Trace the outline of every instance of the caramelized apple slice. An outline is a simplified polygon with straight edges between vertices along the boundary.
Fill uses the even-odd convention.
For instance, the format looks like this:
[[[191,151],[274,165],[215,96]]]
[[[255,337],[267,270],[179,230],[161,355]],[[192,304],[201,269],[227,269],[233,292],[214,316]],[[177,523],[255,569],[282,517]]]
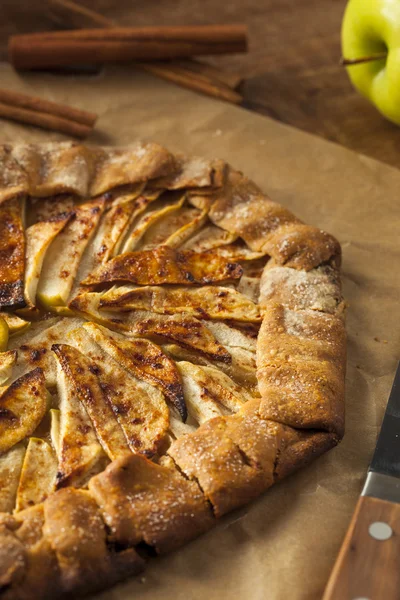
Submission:
[[[49,247],[44,260],[37,290],[37,297],[43,306],[49,309],[55,306],[64,306],[68,300],[80,262],[82,256],[95,231],[104,208],[104,200],[96,200],[79,206],[74,211],[74,216],[71,220],[57,236]]]
[[[181,379],[175,363],[162,351],[160,347],[146,339],[139,339],[126,340],[120,336],[116,339],[102,327],[93,323],[86,323],[82,326],[94,340],[101,347],[126,369],[139,378],[159,388],[178,411],[183,421],[186,421],[187,413],[183,392]]]
[[[55,481],[57,470],[57,460],[54,452],[50,445],[42,439],[31,437],[29,440],[22,468],[17,494],[15,511],[18,512],[45,500],[50,493],[54,491],[55,487]]]
[[[42,369],[37,368],[21,377],[15,381],[4,391],[0,397],[0,453],[4,452],[26,437],[32,434],[41,421],[47,409],[47,391],[45,385],[45,379]],[[29,410],[27,410],[27,399],[29,399]]]
[[[246,296],[232,288],[217,286],[206,286],[198,288],[146,286],[142,287],[124,286],[112,289],[105,293],[100,300],[100,308],[119,311],[132,310],[148,310],[162,314],[171,314],[184,313],[200,318],[228,319],[254,322],[261,321],[261,316],[257,305]]]
[[[60,427],[59,446],[58,467],[56,479],[56,488],[67,486],[82,487],[92,475],[103,470],[107,462],[107,458],[97,439],[93,426],[85,409],[77,397],[73,383],[58,363],[58,374],[57,379],[60,414]]]
[[[24,296],[25,248],[25,240],[23,220],[24,208],[24,203],[20,197],[15,197],[0,204],[0,254],[1,258],[0,265],[0,308],[14,308],[23,307],[25,303]]]
[[[17,492],[20,476],[25,454],[25,447],[23,443],[19,443],[5,453],[0,456],[0,512],[12,512],[15,506]]]
[[[46,253],[51,243],[64,228],[71,219],[72,213],[67,214],[62,214],[49,221],[41,221],[29,227],[26,231],[26,265],[24,295],[27,306],[32,307],[36,305],[36,293],[42,268]]]
[[[193,317],[184,315],[169,316],[152,313],[141,314],[139,310],[134,316],[137,321],[131,330],[135,335],[147,337],[156,340],[171,341],[185,348],[199,352],[206,357],[210,359],[227,363],[231,363],[231,357],[229,353],[222,345],[218,344],[214,337],[203,323],[203,322]]]
[[[154,455],[163,442],[169,428],[169,411],[163,395],[158,389],[135,377],[132,373],[127,371],[119,364],[97,344],[93,340],[85,329],[79,327],[71,335],[71,342],[84,354],[96,363],[99,378],[102,389],[120,424],[132,451],[150,456]]]
[[[128,445],[121,428],[104,394],[96,374],[98,369],[95,362],[91,361],[74,347],[64,344],[54,344],[52,348],[64,373],[70,384],[74,388],[76,396],[85,408],[92,422],[99,440],[106,454],[112,460],[130,451]]]
[[[224,259],[213,253],[195,253],[191,251],[178,251],[167,246],[162,246],[152,250],[146,250],[126,253],[112,259],[97,269],[83,281],[83,285],[94,285],[127,282],[143,285],[176,284],[206,284],[229,280],[239,279],[243,273],[240,265]]]

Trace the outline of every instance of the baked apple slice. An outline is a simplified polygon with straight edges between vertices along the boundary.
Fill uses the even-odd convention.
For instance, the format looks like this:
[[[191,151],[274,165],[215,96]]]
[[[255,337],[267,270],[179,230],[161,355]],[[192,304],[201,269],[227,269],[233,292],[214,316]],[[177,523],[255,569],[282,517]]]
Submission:
[[[36,306],[36,293],[43,264],[45,257],[50,245],[71,219],[72,213],[62,214],[48,221],[41,221],[27,228],[26,233],[26,264],[24,294],[26,303],[28,307],[32,307]]]
[[[124,434],[106,398],[97,375],[98,369],[97,365],[72,346],[64,344],[55,344],[51,348],[56,355],[60,366],[71,387],[75,390],[75,395],[85,408],[90,418],[103,449],[109,458],[113,460],[130,451]]]
[[[23,443],[19,443],[0,456],[0,512],[5,512],[10,513],[14,510],[21,471],[25,454],[25,447]]]
[[[25,305],[24,295],[25,250],[24,217],[24,203],[20,197],[15,197],[0,204],[0,254],[1,258],[0,265],[0,308],[19,308]]]
[[[81,283],[92,286],[125,282],[141,285],[178,284],[187,285],[200,284],[204,285],[219,282],[239,279],[244,271],[239,264],[225,259],[213,253],[197,253],[190,251],[178,251],[167,246],[161,246],[152,250],[146,250],[134,252],[130,252],[117,256],[98,268]]]
[[[5,452],[26,437],[32,434],[43,418],[48,408],[48,394],[45,385],[45,379],[42,369],[36,368],[13,382],[0,396],[0,453]],[[29,406],[29,410],[27,410],[26,401],[27,397],[30,399]]]
[[[4,312],[0,312],[0,318],[4,320],[8,327],[9,335],[11,336],[23,333],[27,329],[31,326],[31,322],[21,318],[16,314]],[[25,310],[24,308],[20,310]]]
[[[98,440],[92,423],[84,407],[77,397],[74,384],[58,362],[58,369],[57,384],[60,413],[58,467],[56,479],[56,487],[72,486],[79,487],[83,486],[91,476],[103,470],[107,462],[107,458]]]
[[[261,317],[258,306],[246,296],[232,288],[217,286],[206,286],[195,288],[191,288],[184,286],[165,287],[157,286],[144,286],[140,287],[128,286],[121,286],[109,290],[102,296],[99,306],[108,310],[124,311],[129,310],[148,310],[162,314],[170,314],[185,313],[199,318],[214,319],[230,319],[240,321],[261,322]]]
[[[11,350],[4,352],[0,352],[0,386],[3,386],[11,377],[14,364],[15,365],[17,358],[17,351],[13,350]]]
[[[37,290],[37,298],[44,307],[50,310],[54,307],[66,306],[82,256],[96,229],[104,208],[104,200],[96,200],[77,206],[70,221],[56,237],[49,247],[44,260]]]
[[[115,338],[103,328],[93,323],[85,323],[83,327],[97,344],[106,352],[112,356],[116,362],[139,378],[159,388],[179,413],[184,422],[187,417],[187,411],[184,399],[181,377],[175,363],[163,352],[159,346],[148,340],[139,338],[130,340],[123,339],[122,336]]]
[[[44,501],[50,493],[54,491],[55,487],[55,481],[57,470],[57,459],[53,449],[45,440],[39,438],[31,437],[29,440],[24,459],[17,492],[15,512],[17,512]]]

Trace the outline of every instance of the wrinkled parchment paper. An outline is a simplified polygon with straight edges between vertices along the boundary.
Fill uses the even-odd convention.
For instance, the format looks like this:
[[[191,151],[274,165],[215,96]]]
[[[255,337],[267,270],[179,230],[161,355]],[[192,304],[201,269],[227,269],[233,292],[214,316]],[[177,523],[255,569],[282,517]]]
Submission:
[[[98,600],[199,600],[240,599],[253,600],[315,600],[320,598],[359,494],[374,447],[400,351],[400,172],[370,159],[250,112],[190,92],[136,71],[131,67],[111,67],[96,77],[17,74],[6,64],[0,66],[0,86],[28,92],[97,112],[100,116],[96,130],[87,141],[92,144],[128,144],[137,138],[150,139],[189,153],[226,159],[249,175],[275,200],[284,204],[308,223],[317,225],[338,236],[344,251],[343,279],[345,295],[349,303],[348,320],[347,420],[345,437],[340,446],[272,489],[249,506],[223,519],[215,529],[174,554],[152,560],[144,574],[98,596]],[[0,120],[1,141],[65,139],[64,136]]]

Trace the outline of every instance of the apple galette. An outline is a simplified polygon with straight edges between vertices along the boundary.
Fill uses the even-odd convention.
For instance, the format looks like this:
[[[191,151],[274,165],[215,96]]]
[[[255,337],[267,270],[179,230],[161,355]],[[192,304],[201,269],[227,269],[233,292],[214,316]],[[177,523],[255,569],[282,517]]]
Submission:
[[[153,143],[139,143],[128,148],[91,148],[69,143],[3,145],[0,153],[0,599],[17,599],[74,597],[99,590],[143,569],[149,554],[171,551],[208,529],[225,513],[250,501],[279,480],[337,444],[344,432],[345,335],[339,273],[341,247],[331,235],[303,223],[285,208],[271,201],[256,185],[221,160],[180,157]]]

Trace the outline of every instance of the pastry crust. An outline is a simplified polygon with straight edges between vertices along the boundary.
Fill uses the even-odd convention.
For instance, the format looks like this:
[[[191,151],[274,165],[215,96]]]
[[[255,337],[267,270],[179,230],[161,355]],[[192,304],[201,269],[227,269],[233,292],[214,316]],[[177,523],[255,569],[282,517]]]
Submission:
[[[334,237],[302,222],[287,209],[273,201],[252,182],[222,161],[175,155],[156,144],[139,142],[128,148],[88,148],[75,143],[63,143],[3,145],[0,149],[0,195],[2,263],[0,267],[0,308],[15,309],[22,306],[26,319],[43,318],[4,354],[2,383],[13,383],[0,393],[0,422],[12,419],[0,438],[5,487],[1,500],[4,510],[13,510],[25,449],[25,435],[39,436],[28,448],[52,444],[52,463],[59,469],[53,483],[49,474],[44,501],[18,511],[41,495],[34,493],[11,513],[0,513],[0,600],[74,597],[106,588],[144,568],[143,550],[162,553],[175,549],[212,527],[220,516],[243,505],[340,442],[344,429],[344,384],[346,353],[343,300],[340,285],[340,245]],[[80,248],[59,275],[64,281],[61,295],[49,274],[53,249],[64,247],[66,257],[77,242]],[[99,207],[95,215],[87,214],[88,246],[75,216],[90,202]],[[50,407],[46,386],[59,410],[52,410],[52,429],[46,431],[43,416]],[[43,297],[56,319],[44,321],[35,288]],[[26,197],[31,208],[27,248],[22,206]],[[30,399],[34,415],[28,418],[21,408],[21,389]]]

